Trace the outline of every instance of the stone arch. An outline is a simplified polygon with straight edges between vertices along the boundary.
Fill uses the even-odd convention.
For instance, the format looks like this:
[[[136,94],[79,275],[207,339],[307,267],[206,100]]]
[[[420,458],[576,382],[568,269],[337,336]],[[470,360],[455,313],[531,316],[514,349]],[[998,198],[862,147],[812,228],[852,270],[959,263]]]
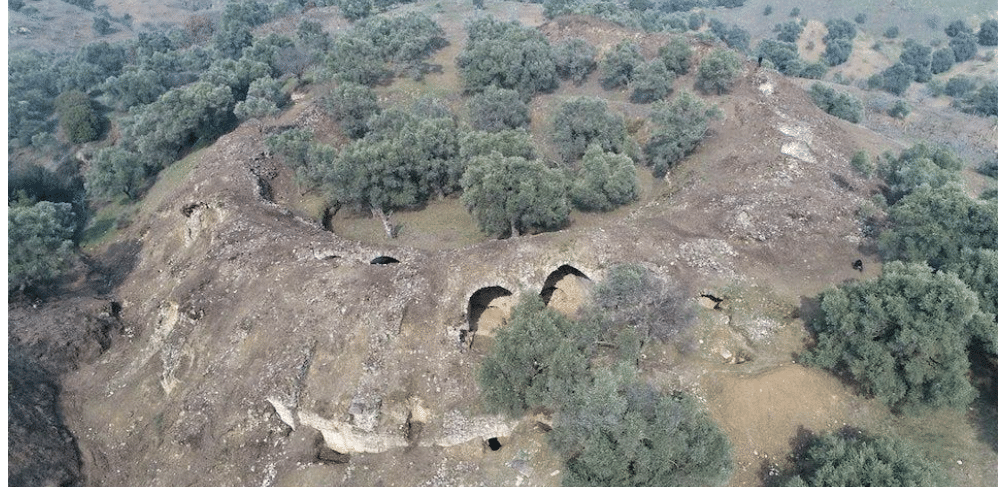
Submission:
[[[568,264],[560,266],[548,275],[541,291],[540,295],[546,305],[554,308],[571,316],[588,297],[591,280],[588,276],[578,269]]]
[[[489,286],[478,289],[470,296],[467,311],[468,333],[476,333],[485,334],[504,323],[509,315],[514,296],[513,292],[501,286]]]

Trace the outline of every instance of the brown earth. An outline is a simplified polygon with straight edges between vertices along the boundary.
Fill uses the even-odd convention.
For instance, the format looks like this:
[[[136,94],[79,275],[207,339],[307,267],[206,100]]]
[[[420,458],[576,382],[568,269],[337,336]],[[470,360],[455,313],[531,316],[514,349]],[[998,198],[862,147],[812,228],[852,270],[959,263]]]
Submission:
[[[482,412],[473,375],[487,346],[466,343],[472,296],[485,287],[540,293],[554,271],[569,266],[596,283],[614,263],[635,262],[722,300],[720,309],[704,309],[690,347],[648,345],[640,359],[645,376],[659,387],[696,392],[735,445],[735,474],[729,485],[759,485],[772,465],[784,463],[794,437],[845,425],[900,430],[900,421],[829,374],[792,364],[808,337],[803,325],[813,297],[825,287],[878,274],[880,266],[856,212],[877,188],[852,172],[848,160],[857,149],[897,150],[909,143],[824,115],[794,81],[749,64],[729,95],[705,97],[724,112],[707,141],[664,180],[643,179],[643,199],[607,215],[579,214],[566,230],[499,241],[433,235],[443,228],[471,226],[471,221],[433,225],[417,211],[403,239],[381,240],[379,224],[347,214],[327,232],[314,214],[298,207],[302,198],[286,167],[266,154],[262,137],[291,121],[328,124],[310,108],[318,91],[306,94],[293,109],[263,127],[245,124],[201,153],[189,175],[125,232],[141,244],[115,292],[124,329],[104,354],[65,376],[63,401],[67,424],[76,436],[88,485],[503,485],[560,485],[562,465],[551,453],[538,419],[509,420]],[[989,485],[996,477],[996,453],[984,445],[969,418],[950,421],[964,430],[956,440],[972,457],[963,465],[942,457],[961,485]],[[645,107],[624,103],[625,93],[602,92],[595,80],[535,98],[535,130],[545,124],[544,108],[581,91],[610,97],[610,107],[630,117],[645,118]],[[646,46],[658,45],[665,37],[627,32],[603,22],[572,18],[570,26],[611,43],[631,35]],[[458,83],[453,68],[446,64],[444,73],[419,84],[405,81],[387,88],[387,100]],[[556,282],[555,304],[570,313],[589,282],[568,276]],[[437,57],[463,46],[461,5],[439,17],[453,43]],[[501,2],[493,5],[520,18],[536,18],[539,7]],[[506,302],[486,303],[483,319],[502,321]],[[460,216],[457,200],[447,199],[430,207]],[[541,27],[550,37],[566,35],[561,19]],[[934,434],[935,425],[912,424],[918,438]],[[398,258],[399,264],[371,265],[370,260],[382,255]],[[858,258],[867,264],[863,275],[849,265]],[[691,88],[691,78],[678,79],[675,90]]]

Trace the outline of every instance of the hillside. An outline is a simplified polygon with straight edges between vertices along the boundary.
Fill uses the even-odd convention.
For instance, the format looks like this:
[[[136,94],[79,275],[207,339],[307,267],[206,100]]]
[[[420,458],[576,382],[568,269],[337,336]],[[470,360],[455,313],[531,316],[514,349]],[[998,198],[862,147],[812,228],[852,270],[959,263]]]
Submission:
[[[919,440],[958,485],[993,485],[997,474],[995,401],[980,401],[971,414],[936,410],[914,418],[898,416],[832,374],[794,362],[812,339],[804,323],[814,315],[817,295],[828,287],[881,274],[881,259],[862,215],[880,183],[857,174],[849,160],[861,148],[873,156],[908,148],[917,139],[877,121],[856,125],[828,115],[811,102],[803,82],[748,61],[729,94],[703,96],[723,112],[697,149],[662,179],[639,167],[640,199],[609,213],[574,212],[565,229],[497,240],[480,233],[455,194],[394,215],[403,228],[397,239],[386,239],[377,219],[343,208],[326,218],[314,194],[305,194],[289,167],[266,147],[265,137],[295,126],[312,128],[317,138],[341,141],[338,127],[320,114],[319,101],[333,84],[306,85],[295,92],[292,104],[276,117],[245,122],[165,172],[123,226],[87,250],[109,277],[97,294],[114,303],[74,302],[82,314],[104,317],[88,328],[91,349],[78,353],[79,369],[63,371],[60,398],[63,420],[77,442],[84,485],[441,486],[478,485],[560,486],[564,465],[547,446],[550,418],[540,413],[515,420],[485,412],[474,373],[493,344],[491,329],[504,325],[513,297],[523,292],[549,294],[549,305],[571,315],[615,263],[635,263],[687,286],[699,311],[699,327],[689,347],[649,342],[637,362],[646,381],[663,390],[684,390],[697,395],[734,445],[732,486],[765,485],[802,435],[850,426]],[[474,14],[465,1],[399,6],[395,13],[426,12],[445,29],[448,44],[429,61],[442,67],[419,81],[401,78],[376,89],[383,107],[401,106],[432,93],[460,115],[469,96],[462,94],[454,59],[466,44],[464,25]],[[537,5],[493,1],[488,12],[535,26],[552,42],[574,36],[586,38],[602,52],[622,39],[633,39],[650,60],[671,35],[642,33],[589,17],[566,16],[546,21]],[[557,90],[532,98],[530,133],[540,153],[552,155],[546,134],[553,108],[579,94],[603,97],[611,111],[639,124],[633,138],[642,143],[652,128],[647,105],[630,103],[628,90],[602,90],[596,70],[582,86],[565,81]],[[327,7],[312,10],[332,30],[346,25]],[[29,305],[13,304],[11,323],[33,323]],[[674,93],[692,90],[697,76],[692,72],[675,80]],[[715,49],[712,43],[689,37],[697,60]],[[84,294],[96,287],[94,275],[67,286]],[[260,32],[282,31],[291,25],[283,19],[260,27]],[[990,134],[979,134],[983,147],[996,146]],[[942,112],[950,124],[966,115]],[[382,255],[398,262],[374,264]],[[862,260],[862,273],[850,264]]]

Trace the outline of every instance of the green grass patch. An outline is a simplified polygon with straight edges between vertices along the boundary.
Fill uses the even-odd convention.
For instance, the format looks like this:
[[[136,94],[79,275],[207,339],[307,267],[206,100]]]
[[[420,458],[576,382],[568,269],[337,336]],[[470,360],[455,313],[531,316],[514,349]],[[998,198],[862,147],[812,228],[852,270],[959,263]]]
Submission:
[[[203,149],[191,153],[186,157],[162,170],[153,185],[139,201],[129,201],[125,198],[107,203],[98,208],[83,231],[80,246],[85,253],[92,253],[119,239],[123,229],[138,218],[150,215],[164,200],[168,195],[174,192],[198,161]]]

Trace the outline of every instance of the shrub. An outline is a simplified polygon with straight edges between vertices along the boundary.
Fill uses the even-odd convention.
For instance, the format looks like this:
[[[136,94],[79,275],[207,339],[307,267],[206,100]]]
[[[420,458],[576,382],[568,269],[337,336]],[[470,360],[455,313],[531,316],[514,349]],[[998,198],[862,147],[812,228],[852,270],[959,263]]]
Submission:
[[[467,105],[470,116],[470,123],[474,129],[491,132],[526,127],[530,124],[530,116],[528,108],[522,97],[517,91],[491,87],[480,93],[474,95]]]
[[[110,34],[115,31],[112,27],[110,23],[107,18],[101,17],[94,17],[92,27],[93,30],[97,35],[102,36]]]
[[[80,143],[89,142],[97,139],[100,133],[102,121],[90,98],[80,90],[71,90],[60,94],[55,101],[56,111],[59,117],[60,126],[69,140],[74,143]]]
[[[687,73],[691,67],[692,57],[693,53],[691,47],[685,40],[680,37],[674,37],[666,44],[659,49],[658,57],[664,62],[665,66],[669,71],[679,75],[683,75]]]
[[[76,228],[75,217],[71,204],[43,201],[30,205],[17,205],[8,207],[8,294],[21,292],[50,283],[71,266],[74,246],[72,240]]]
[[[608,111],[606,102],[600,98],[577,97],[563,102],[554,115],[552,126],[552,139],[563,161],[571,162],[580,158],[591,144],[597,143],[606,152],[624,153],[628,137],[624,121],[621,117]]]
[[[888,115],[894,118],[903,119],[911,112],[909,105],[902,100],[897,100],[887,111]]]
[[[608,211],[635,200],[639,192],[637,178],[633,162],[628,156],[603,151],[599,145],[593,144],[588,149],[582,159],[571,188],[570,197],[574,206],[583,211]]]
[[[858,150],[851,159],[851,165],[857,173],[863,177],[868,178],[874,173],[875,169],[868,156],[867,152],[863,150]]]
[[[860,12],[855,16],[854,21],[858,24],[863,24],[867,21],[867,16],[865,12]]]
[[[599,80],[602,86],[607,89],[621,88],[627,86],[632,78],[635,69],[645,61],[639,50],[639,46],[624,39],[605,55],[600,64],[600,76]]]
[[[362,19],[370,16],[374,7],[372,0],[337,0],[336,4],[339,8],[340,12],[346,20],[354,21]]]
[[[772,6],[767,4],[764,8],[763,10],[763,14],[764,16],[768,16],[772,14],[773,10]]]
[[[863,113],[863,107],[860,101],[851,95],[845,93],[841,93],[820,83],[815,83],[809,91],[813,102],[820,108],[829,114],[856,124],[861,120]]]
[[[519,157],[505,157],[495,152],[489,155],[477,157],[471,161],[462,178],[461,183],[463,189],[462,200],[483,231],[495,237],[506,236],[515,237],[534,228],[548,230],[559,228],[568,222],[570,207],[566,192],[567,182],[562,172],[548,168],[539,161],[532,161]]]
[[[148,176],[156,172],[157,168],[147,165],[140,155],[119,147],[109,147],[98,151],[85,173],[86,186],[88,195],[93,199],[103,198],[114,199],[124,195],[130,199],[136,199],[148,183]]]
[[[894,26],[890,26],[884,31],[883,36],[889,39],[893,39],[898,37],[900,33],[899,28],[893,25]]]
[[[368,87],[353,83],[343,83],[332,90],[322,101],[326,113],[339,123],[348,136],[355,138],[361,138],[367,133],[367,122],[372,116],[380,111],[376,94]]]
[[[856,25],[850,22],[842,19],[830,19],[825,23],[828,30],[827,34],[823,37],[823,41],[827,43],[829,40],[836,39],[844,39],[851,40],[856,37]]]
[[[842,485],[904,485],[927,486],[947,485],[948,479],[937,463],[927,460],[920,455],[919,448],[894,438],[884,437],[871,437],[847,430],[836,433],[829,433],[813,436],[808,445],[795,453],[797,470],[783,474],[781,485],[788,487],[800,487]]]
[[[957,184],[961,181],[960,172],[963,166],[962,162],[947,149],[942,147],[931,147],[924,144],[918,144],[903,151],[897,158],[886,155],[886,159],[879,169],[881,174],[887,185],[888,198],[891,204],[921,187],[938,188],[951,183]]]
[[[688,18],[688,28],[693,31],[698,31],[702,26],[704,22],[704,18],[701,14],[696,12],[691,12]]]
[[[820,297],[821,314],[810,326],[816,337],[816,346],[801,356],[801,361],[827,369],[858,382],[864,394],[876,397],[894,409],[911,411],[919,408],[949,406],[963,409],[977,396],[967,377],[969,367],[967,349],[980,314],[977,296],[956,276],[932,269],[923,264],[885,263],[882,274],[878,279],[852,283],[826,291]]]
[[[954,54],[950,48],[944,48],[933,51],[931,62],[930,64],[932,74],[938,74],[943,73],[951,69],[955,61]]]
[[[803,27],[798,23],[792,20],[781,24],[777,24],[778,29],[774,27],[774,31],[778,31],[777,38],[779,41],[793,43],[798,40],[803,31]]]
[[[849,39],[843,38],[833,38],[826,41],[826,49],[822,56],[823,61],[830,66],[837,66],[846,62],[852,52],[853,46]]]
[[[592,379],[583,379],[557,415],[554,429],[550,433],[549,442],[565,462],[567,469],[562,482],[562,486],[710,486],[723,485],[730,477],[732,466],[731,447],[727,437],[702,409],[698,400],[684,393],[665,394],[631,377],[631,369],[622,365],[614,370],[599,370]]]
[[[707,56],[700,62],[697,78],[697,87],[702,91],[708,93],[724,94],[728,92],[741,72],[741,62],[736,54],[731,50],[718,49]]]
[[[973,34],[972,28],[962,19],[958,19],[953,21],[945,28],[945,32],[947,36],[953,38],[959,35],[960,33]]]
[[[974,78],[962,75],[958,75],[949,79],[945,85],[944,89],[944,93],[951,97],[958,98],[963,97],[977,88],[977,82]]]
[[[978,36],[978,44],[984,46],[997,46],[998,42],[998,23],[997,19],[988,19],[982,22]]]
[[[666,68],[663,60],[657,59],[649,63],[638,66],[634,73],[630,86],[631,90],[630,100],[635,103],[648,103],[662,99],[671,91],[675,75]]]
[[[991,159],[986,161],[981,164],[976,168],[976,172],[992,178],[997,180],[998,170],[998,161],[995,159]]]
[[[557,73],[562,79],[570,79],[578,84],[582,83],[591,72],[595,69],[597,64],[595,60],[597,50],[586,40],[579,38],[565,40],[553,48]]]
[[[795,7],[790,11],[789,15],[790,17],[795,18],[799,16],[800,14],[800,9],[799,7]]]
[[[931,48],[923,45],[910,38],[904,44],[902,53],[900,55],[900,61],[905,64],[913,67],[915,71],[914,81],[924,83],[930,80],[932,74],[931,59],[932,59]]]
[[[916,72],[915,68],[900,62],[888,68],[881,73],[882,77],[882,88],[895,95],[901,96],[908,88],[911,84],[915,76]]]
[[[688,92],[681,92],[671,103],[659,102],[653,106],[650,117],[654,126],[651,137],[644,149],[649,164],[656,175],[662,176],[679,161],[695,150],[707,133],[710,121],[720,117],[719,110],[706,104],[699,98]]]
[[[966,32],[962,32],[952,38],[949,44],[955,56],[956,62],[963,62],[972,59],[978,51],[976,35]]]
[[[998,86],[994,83],[987,83],[980,89],[967,95],[959,107],[968,113],[986,116],[997,116],[998,112]]]

